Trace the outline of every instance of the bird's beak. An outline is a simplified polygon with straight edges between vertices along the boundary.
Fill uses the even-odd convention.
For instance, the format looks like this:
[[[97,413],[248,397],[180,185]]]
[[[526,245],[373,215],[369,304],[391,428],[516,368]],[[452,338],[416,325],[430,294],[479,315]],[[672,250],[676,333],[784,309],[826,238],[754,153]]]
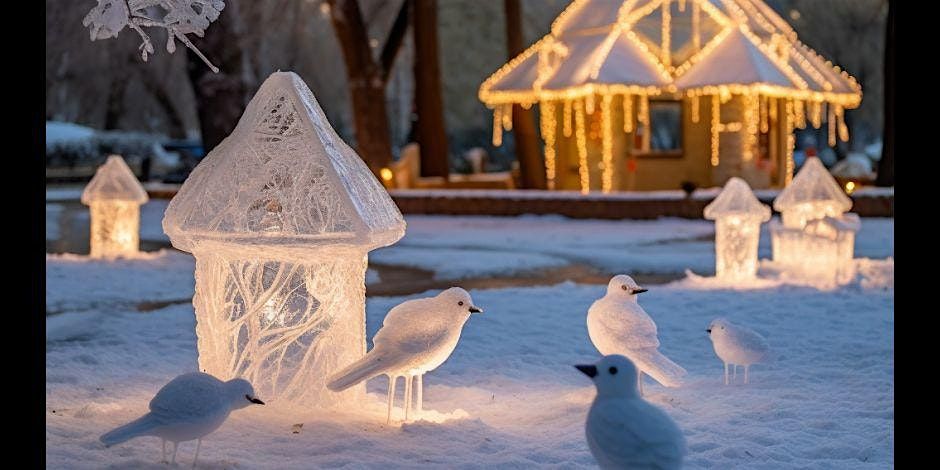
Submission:
[[[710,328],[705,331],[710,334],[711,333],[711,329]]]
[[[475,306],[471,306],[470,308],[469,306],[469,311],[472,313],[483,313],[483,309]]]
[[[638,288],[631,290],[632,294],[636,294],[643,293],[648,291],[648,289],[644,288]]]
[[[251,397],[250,396],[249,401],[255,404],[265,405],[265,403],[261,400],[256,397]]]
[[[586,375],[592,378],[597,375],[597,367],[594,365],[575,365],[574,367]]]

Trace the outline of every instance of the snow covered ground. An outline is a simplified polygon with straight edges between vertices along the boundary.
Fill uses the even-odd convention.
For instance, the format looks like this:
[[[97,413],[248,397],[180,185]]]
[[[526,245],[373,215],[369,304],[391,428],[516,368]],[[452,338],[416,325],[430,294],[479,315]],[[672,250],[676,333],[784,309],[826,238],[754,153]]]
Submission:
[[[688,369],[691,377],[682,389],[665,389],[647,382],[648,400],[664,408],[684,430],[690,449],[686,468],[885,468],[893,465],[893,290],[890,285],[848,286],[834,292],[791,286],[739,291],[711,288],[694,279],[653,287],[641,301],[658,323],[663,352]],[[590,382],[570,365],[594,361],[597,356],[586,334],[585,311],[592,301],[603,294],[604,286],[564,283],[553,286],[472,291],[474,302],[487,310],[471,319],[451,360],[426,377],[425,408],[469,417],[444,421],[384,426],[384,378],[370,382],[371,401],[358,413],[341,416],[267,406],[236,412],[224,426],[204,442],[200,468],[407,468],[422,465],[440,468],[479,468],[547,466],[558,468],[589,468],[594,465],[583,438],[583,421],[594,392]],[[102,433],[143,413],[152,394],[173,375],[197,368],[192,306],[183,304],[147,313],[133,311],[65,314],[48,317],[49,327],[59,332],[47,341],[47,464],[49,468],[159,468],[159,439],[144,438],[106,450],[96,439]],[[723,386],[722,365],[714,355],[704,328],[718,315],[752,327],[766,336],[777,354],[774,363],[752,367],[750,385]],[[404,299],[378,297],[367,300],[368,333],[371,338],[388,309]],[[182,446],[181,459],[192,458],[193,443]],[[292,424],[305,423],[301,434],[291,434]]]
[[[651,286],[640,301],[659,325],[661,350],[690,371],[688,383],[680,389],[666,389],[647,381],[647,399],[664,408],[685,432],[690,450],[686,468],[827,468],[844,469],[887,468],[893,467],[893,348],[894,320],[893,260],[893,240],[893,219],[863,219],[855,251],[861,272],[855,283],[834,290],[788,285],[771,279],[737,290],[693,275],[669,284]],[[241,410],[203,443],[199,468],[483,468],[512,467],[595,468],[583,436],[583,423],[594,391],[589,381],[571,366],[598,358],[586,333],[585,314],[592,301],[603,294],[604,286],[565,282],[558,285],[472,290],[474,300],[486,313],[472,317],[451,360],[425,377],[425,403],[428,420],[402,425],[384,426],[384,378],[369,382],[370,401],[343,415],[269,405]],[[96,440],[100,434],[143,413],[156,390],[174,376],[197,368],[192,297],[193,263],[191,256],[168,249],[129,260],[106,262],[73,255],[47,255],[47,309],[58,314],[47,316],[46,417],[47,468],[159,468],[160,440],[148,437],[106,449]],[[584,263],[610,271],[712,274],[713,223],[693,220],[623,221],[572,220],[545,215],[508,218],[408,216],[408,235],[395,246],[372,252],[371,261],[430,269],[441,279],[509,274],[572,263]],[[718,315],[764,333],[776,353],[774,362],[751,368],[751,385],[723,386],[723,366],[713,353],[705,328]],[[408,297],[370,297],[367,302],[368,336],[374,335],[388,309]],[[142,239],[158,240],[165,201],[152,201],[142,209]],[[180,465],[190,462],[195,443],[181,445]],[[65,213],[59,204],[47,203],[47,222]],[[762,234],[761,256],[769,256],[769,236]],[[291,425],[303,422],[302,433],[292,434]],[[370,270],[370,284],[379,276]]]

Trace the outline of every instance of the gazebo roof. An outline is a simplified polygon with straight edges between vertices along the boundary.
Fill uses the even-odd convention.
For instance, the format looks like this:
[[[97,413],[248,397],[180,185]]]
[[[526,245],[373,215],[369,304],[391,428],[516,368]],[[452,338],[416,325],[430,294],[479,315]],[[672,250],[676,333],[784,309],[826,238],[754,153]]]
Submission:
[[[770,219],[771,213],[770,208],[758,200],[747,183],[739,177],[732,177],[728,181],[716,199],[706,206],[703,213],[706,219],[714,220],[722,216],[738,216],[759,218],[762,222]]]
[[[843,191],[833,177],[817,157],[809,157],[800,170],[795,176],[789,186],[784,189],[773,202],[774,210],[783,211],[804,203],[825,202],[833,204],[844,212],[849,210],[852,205],[852,201]]]
[[[662,93],[713,94],[723,89],[731,93],[756,92],[766,95],[832,103],[849,108],[857,106],[861,99],[861,90],[855,79],[828,62],[798,40],[795,31],[777,14],[760,0],[575,0],[553,23],[551,32],[489,77],[480,87],[480,99],[490,106],[511,103],[533,103],[544,100],[567,99],[600,92],[654,95]]]
[[[334,131],[312,93],[300,77],[292,72],[276,72],[266,79],[247,107],[233,132],[205,157],[187,179],[166,210],[163,226],[175,247],[188,251],[203,240],[247,246],[312,248],[318,245],[344,245],[370,249],[394,243],[404,235],[405,223],[395,203],[362,160]]]
[[[104,164],[97,169],[95,175],[84,189],[81,196],[81,203],[88,205],[94,202],[105,201],[126,201],[144,205],[149,199],[147,193],[120,155],[110,155]]]

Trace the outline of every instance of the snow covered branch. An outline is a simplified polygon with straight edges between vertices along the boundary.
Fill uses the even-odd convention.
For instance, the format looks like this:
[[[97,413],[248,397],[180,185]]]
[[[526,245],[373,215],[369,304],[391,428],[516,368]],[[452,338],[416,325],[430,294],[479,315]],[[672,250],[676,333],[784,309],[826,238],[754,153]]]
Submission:
[[[167,51],[173,53],[176,49],[175,41],[177,39],[193,51],[215,72],[220,71],[195,46],[185,34],[193,34],[201,38],[210,24],[218,18],[225,5],[223,0],[98,0],[98,4],[90,10],[83,20],[83,25],[90,28],[91,41],[115,37],[126,26],[137,32],[143,41],[140,46],[141,56],[145,62],[154,51],[150,36],[141,28],[148,27],[159,27],[167,30]]]

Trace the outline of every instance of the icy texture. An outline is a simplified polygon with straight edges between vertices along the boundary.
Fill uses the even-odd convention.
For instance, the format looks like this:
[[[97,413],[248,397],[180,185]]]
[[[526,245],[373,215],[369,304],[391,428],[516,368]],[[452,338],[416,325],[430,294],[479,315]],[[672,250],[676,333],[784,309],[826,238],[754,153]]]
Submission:
[[[395,242],[404,235],[405,222],[389,196],[360,158],[336,135],[309,89],[296,74],[278,72],[269,77],[249,104],[235,130],[197,166],[168,207],[162,225],[175,247],[192,252],[197,260],[195,305],[200,369],[224,379],[243,377],[249,379],[267,400],[321,407],[357,401],[365,390],[362,384],[338,395],[325,389],[326,375],[360,358],[365,352],[364,293],[368,250]]]
[[[802,230],[784,226],[774,220],[770,225],[773,255],[774,262],[779,264],[788,276],[796,276],[808,280],[814,280],[822,285],[843,284],[850,282],[855,278],[854,248],[855,236],[861,225],[860,220],[856,214],[849,213],[836,217],[826,217],[812,221]]]
[[[154,51],[150,36],[141,27],[159,27],[167,30],[167,51],[173,53],[176,48],[175,39],[179,40],[196,53],[214,72],[218,72],[218,68],[212,65],[185,35],[193,34],[202,38],[210,23],[218,18],[225,5],[223,0],[98,0],[98,4],[90,10],[83,20],[83,25],[90,28],[91,41],[115,37],[127,25],[141,36],[142,43],[140,47],[142,58],[145,62]]]
[[[213,239],[228,242],[236,252],[239,245],[281,246],[285,251],[293,244],[306,254],[315,246],[341,245],[363,251],[394,243],[404,235],[405,223],[397,207],[365,164],[335,133],[308,87],[293,72],[276,72],[266,80],[248,106],[234,131],[196,167],[168,207],[163,226],[175,247],[191,252],[200,240]]]
[[[809,221],[827,216],[838,216],[850,209],[852,205],[852,201],[843,191],[818,158],[808,158],[789,186],[782,191],[778,197],[774,200],[773,207],[782,213],[783,224],[787,227],[800,228],[804,227]]]
[[[745,181],[737,177],[732,177],[717,198],[704,209],[704,215],[706,219],[716,220],[716,277],[732,280],[754,279],[757,271],[758,249],[761,223],[769,221],[771,213],[770,208],[759,202]]]
[[[855,234],[860,229],[860,220],[856,214],[843,214],[852,207],[852,202],[817,158],[809,158],[790,184],[774,201],[774,208],[782,212],[782,225],[775,220],[770,226],[773,259],[788,275],[823,284],[843,284],[851,281],[855,275],[855,265],[852,261],[853,257]]]
[[[131,256],[137,253],[139,249],[140,205],[148,201],[148,195],[121,157],[117,155],[110,155],[104,165],[98,168],[95,175],[83,191],[81,198],[82,203],[90,206],[91,219],[90,240],[90,256],[94,258],[113,258],[121,256]]]

